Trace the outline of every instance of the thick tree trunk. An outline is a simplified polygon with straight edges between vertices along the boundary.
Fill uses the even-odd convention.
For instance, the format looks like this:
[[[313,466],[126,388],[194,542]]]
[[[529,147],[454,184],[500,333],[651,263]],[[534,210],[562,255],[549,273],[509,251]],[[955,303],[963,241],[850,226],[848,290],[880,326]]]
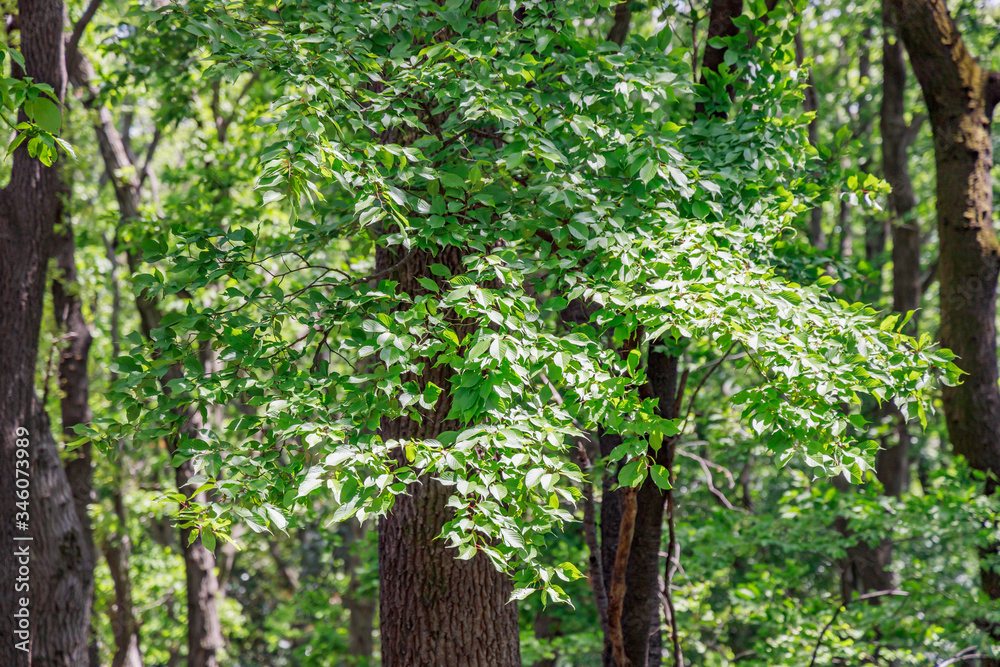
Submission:
[[[382,659],[385,667],[520,667],[519,636],[516,604],[508,601],[513,588],[510,579],[482,556],[460,561],[438,536],[453,511],[445,507],[451,491],[434,480],[426,478],[409,486],[406,495],[397,496],[391,513],[381,521],[379,536],[379,565]],[[415,378],[422,390],[429,381],[444,389],[436,406],[419,423],[407,418],[383,421],[380,435],[386,440],[433,438],[445,431],[459,429],[459,423],[444,421],[450,409],[449,385],[452,373],[446,363],[433,368],[429,362],[422,377]],[[433,278],[429,266],[441,262],[456,274],[463,273],[460,248],[449,247],[434,255],[421,251],[414,252],[392,271],[400,291],[411,295],[427,293],[416,278]],[[397,265],[398,257],[383,248],[377,252],[377,270],[381,271]]]
[[[47,265],[54,228],[62,217],[64,187],[57,167],[46,167],[30,156],[24,143],[14,154],[10,183],[0,194],[0,415],[0,512],[5,518],[0,524],[0,575],[10,592],[0,596],[0,665],[87,665],[93,573],[85,538],[44,406],[35,398],[34,380]],[[18,5],[22,50],[28,75],[36,82],[50,84],[61,102],[65,91],[65,70],[62,32],[64,12],[61,0],[21,0]],[[29,621],[24,634],[14,634],[23,627],[15,615],[24,599]],[[30,570],[30,581],[17,581],[22,563]],[[18,526],[18,512],[25,512],[25,527]],[[17,450],[28,451],[27,458],[18,458]],[[16,589],[16,585],[30,583],[29,589]],[[28,484],[19,486],[19,476]]]
[[[943,401],[949,435],[955,452],[965,457],[973,468],[1000,476],[1000,391],[998,381],[995,321],[997,276],[1000,269],[1000,248],[992,224],[993,193],[990,169],[993,165],[990,126],[993,110],[1000,98],[1000,73],[983,71],[967,50],[943,0],[889,0],[928,108],[935,144],[937,210],[940,253],[938,272],[940,283],[941,343],[959,356],[955,363],[967,373],[958,387],[943,387]],[[982,587],[991,599],[1000,599],[1000,573],[983,568]],[[992,627],[992,636],[1000,642],[1000,628]],[[987,492],[994,493],[994,485],[989,483]]]

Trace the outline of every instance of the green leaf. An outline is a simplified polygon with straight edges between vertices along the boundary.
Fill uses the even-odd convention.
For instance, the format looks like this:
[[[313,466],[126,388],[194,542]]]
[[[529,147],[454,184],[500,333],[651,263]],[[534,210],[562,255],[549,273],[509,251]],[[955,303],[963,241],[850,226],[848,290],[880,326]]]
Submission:
[[[637,486],[645,476],[646,462],[645,458],[637,458],[623,466],[619,473],[618,478],[619,484],[623,486]]]
[[[34,100],[27,100],[24,104],[24,108],[27,115],[44,131],[51,133],[59,133],[61,126],[61,113],[59,107],[50,99],[44,96],[40,96]]]
[[[654,429],[651,433],[649,437],[649,444],[650,448],[654,451],[659,451],[663,443],[664,437],[663,433],[658,429]]]
[[[648,184],[656,174],[658,170],[658,162],[655,160],[648,160],[640,170],[639,174],[640,178],[644,184]]]
[[[657,487],[663,490],[667,490],[671,489],[670,478],[669,472],[663,465],[655,465],[650,468],[650,475]]]
[[[641,351],[634,349],[629,352],[627,359],[627,363],[629,374],[634,378],[641,359]]]

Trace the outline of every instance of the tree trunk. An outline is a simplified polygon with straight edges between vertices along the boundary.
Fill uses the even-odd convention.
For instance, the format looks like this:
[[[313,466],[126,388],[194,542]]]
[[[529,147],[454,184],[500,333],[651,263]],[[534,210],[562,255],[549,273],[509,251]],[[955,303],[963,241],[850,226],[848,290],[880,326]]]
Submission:
[[[662,636],[660,631],[659,594],[660,557],[666,494],[648,477],[637,491],[635,525],[625,577],[626,589],[623,602],[621,622],[625,654],[633,667],[652,667],[662,663]],[[622,515],[622,490],[612,490],[614,476],[605,477],[601,509],[601,548],[605,586],[610,596],[612,581],[611,574],[618,548],[618,533]],[[648,356],[647,369],[651,394],[659,399],[659,415],[670,420],[676,417],[675,405],[677,388],[677,358],[653,350]],[[654,455],[656,463],[672,470],[676,442],[668,438]],[[618,435],[604,434],[601,438],[602,456],[607,456],[622,441]],[[610,643],[606,640],[603,663],[608,667],[616,666]]]
[[[9,185],[0,192],[0,406],[0,511],[6,519],[0,523],[0,575],[13,589],[0,597],[0,665],[87,665],[93,571],[71,490],[43,406],[35,397],[34,381],[47,266],[55,226],[61,219],[65,189],[57,167],[47,167],[30,157],[25,143],[15,151]],[[17,4],[26,75],[51,86],[61,103],[65,90],[65,69],[62,31],[64,10],[61,0],[22,0]],[[28,613],[27,627],[23,628],[16,615],[24,607]],[[18,582],[22,564],[30,571],[30,580]],[[25,528],[17,527],[18,512],[25,512]],[[18,475],[27,482],[27,488],[18,486]],[[27,451],[27,458],[18,458],[18,450]]]
[[[880,110],[881,150],[884,176],[892,188],[889,200],[893,246],[893,311],[899,313],[919,309],[921,296],[920,261],[920,228],[911,218],[916,202],[908,167],[908,149],[915,135],[915,129],[905,123],[906,64],[902,45],[896,38],[896,26],[891,7],[883,1],[883,93]],[[845,603],[853,592],[863,593],[894,588],[896,578],[889,570],[892,560],[892,540],[886,537],[873,546],[861,542],[848,550],[849,567],[844,571],[850,580],[844,583]],[[899,498],[909,486],[909,435],[907,423],[897,411],[896,442],[878,452],[876,459],[876,475],[883,486],[885,495]],[[908,326],[908,333],[916,334],[916,315]],[[879,604],[879,598],[872,598],[870,604]]]
[[[438,536],[453,511],[445,507],[451,491],[428,477],[409,486],[405,495],[398,495],[390,514],[380,522],[379,538],[379,566],[382,654],[384,666],[443,667],[520,667],[519,634],[516,604],[508,601],[513,588],[510,579],[482,556],[460,561]],[[426,439],[460,427],[458,423],[444,420],[451,407],[449,386],[453,372],[446,363],[435,367],[428,360],[423,376],[415,378],[422,391],[429,381],[444,389],[434,409],[419,423],[404,417],[383,422],[380,434],[384,440]],[[392,279],[399,282],[398,291],[413,295],[427,293],[416,278],[433,278],[429,265],[440,262],[457,274],[463,273],[461,249],[450,247],[433,254],[417,250],[393,270]],[[387,249],[378,249],[376,260],[378,272],[396,266],[399,258]]]
[[[89,401],[88,360],[93,336],[83,315],[75,258],[75,240],[70,220],[65,220],[63,232],[54,237],[53,251],[58,271],[52,282],[53,312],[55,323],[61,334],[63,348],[59,358],[59,379],[62,432],[66,443],[76,439],[74,426],[89,423],[92,417]],[[64,458],[64,468],[71,490],[84,539],[86,566],[92,572],[97,559],[88,507],[93,501],[92,445],[89,440]],[[99,650],[96,629],[92,625],[90,632],[89,663],[94,667],[99,666]]]
[[[185,564],[187,601],[188,667],[218,667],[218,653],[224,646],[217,606],[218,583],[216,576],[214,554],[203,546],[200,537],[191,542],[190,535],[193,529],[181,529],[181,543]],[[196,472],[191,461],[186,461],[175,468],[176,483],[179,491],[198,503],[208,503],[208,498],[204,492],[193,496],[194,487],[188,484]],[[195,438],[201,424],[199,413],[194,413],[183,430],[190,437]],[[174,455],[174,448],[170,447],[170,455]]]
[[[218,583],[214,555],[202,545],[200,538],[189,544],[190,529],[181,529],[181,545],[185,562],[187,594],[188,632],[188,667],[215,667],[218,663],[217,652],[224,646],[217,606]],[[134,219],[139,215],[141,192],[136,176],[137,166],[130,161],[126,146],[120,133],[115,126],[110,110],[103,106],[97,106],[95,130],[106,170],[113,185],[122,222]],[[91,64],[82,54],[76,54],[72,76],[74,84],[86,90],[89,95],[87,104],[92,105],[96,95],[91,83],[93,72]],[[146,337],[158,325],[160,314],[158,304],[143,297],[138,297],[135,301],[141,317],[140,325]],[[187,485],[195,473],[193,464],[188,460],[176,467],[175,474],[178,491],[188,494],[195,490]],[[202,427],[201,415],[185,415],[182,435],[196,439]],[[183,376],[181,369],[173,368],[163,378],[164,386],[170,379]],[[129,268],[135,273],[140,259],[131,252],[128,256]],[[208,500],[203,492],[192,499],[202,504]],[[176,444],[172,442],[169,452],[173,456]]]
[[[348,520],[348,530],[350,534],[350,541],[348,545],[348,554],[345,560],[345,568],[351,578],[344,599],[344,604],[349,613],[349,653],[356,665],[363,666],[372,664],[374,649],[374,622],[376,610],[376,602],[373,595],[362,590],[363,584],[360,577],[361,560],[356,551],[355,544],[361,541],[370,525],[364,525],[355,518]]]
[[[955,452],[965,457],[973,468],[1000,476],[1000,391],[998,381],[995,321],[997,276],[1000,269],[1000,248],[992,225],[992,162],[990,124],[993,110],[1000,98],[1000,73],[983,71],[967,50],[943,0],[889,0],[926,102],[934,134],[938,228],[940,243],[938,274],[940,282],[941,344],[959,356],[955,363],[967,373],[958,387],[943,387],[943,400],[948,431]],[[1000,573],[985,567],[982,572],[982,588],[991,599],[1000,599]],[[1000,641],[1000,626],[988,628],[995,640]],[[987,482],[987,493],[996,491],[994,482]],[[986,660],[983,664],[996,665],[996,660]],[[995,544],[987,552],[998,550]]]
[[[131,546],[128,533],[126,509],[120,484],[122,480],[116,479],[119,487],[114,490],[113,503],[118,524],[117,531],[111,535],[104,545],[104,553],[114,585],[115,595],[115,609],[111,618],[115,647],[112,663],[112,667],[142,667],[143,663],[139,646],[138,624],[134,614],[132,595],[132,587],[128,564],[128,558]]]

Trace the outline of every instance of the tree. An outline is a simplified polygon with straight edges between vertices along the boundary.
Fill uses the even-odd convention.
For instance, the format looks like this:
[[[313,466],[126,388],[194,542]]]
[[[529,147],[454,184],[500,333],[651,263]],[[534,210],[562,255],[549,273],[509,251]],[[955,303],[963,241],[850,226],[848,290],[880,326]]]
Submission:
[[[993,227],[992,149],[989,123],[1000,96],[1000,73],[984,71],[967,49],[943,0],[893,0],[890,4],[926,102],[934,137],[938,226],[940,255],[937,269],[941,288],[941,342],[958,356],[958,366],[965,372],[961,385],[944,389],[943,398],[949,436],[955,452],[965,457],[973,468],[988,473],[986,495],[993,495],[1000,470],[1000,390],[998,386],[995,321],[997,276],[1000,269],[1000,250]],[[1000,599],[1000,575],[992,563],[998,548],[995,543],[984,551],[986,559],[982,572],[982,587],[991,600]],[[994,637],[1000,638],[1000,630],[993,628]]]
[[[20,564],[30,569],[30,587],[0,597],[4,627],[0,658],[8,665],[37,665],[88,664],[91,594],[93,582],[93,558],[43,405],[36,395],[34,382],[48,261],[52,253],[56,226],[62,223],[64,186],[57,166],[53,166],[55,140],[65,88],[62,2],[58,0],[23,0],[17,4],[24,71],[31,85],[23,89],[21,100],[26,100],[19,121],[36,121],[22,127],[8,185],[0,193],[0,234],[5,240],[0,249],[0,397],[0,472],[4,480],[0,507],[8,518],[0,529],[0,540],[5,545],[0,566],[5,581],[12,582],[24,572]],[[29,624],[19,624],[19,616],[27,611]]]
[[[516,662],[517,630],[509,600],[540,591],[547,601],[565,600],[576,566],[547,561],[546,540],[571,514],[581,476],[566,450],[592,430],[621,438],[606,457],[625,498],[649,488],[662,516],[672,441],[693,426],[670,390],[670,358],[686,352],[717,365],[732,347],[742,350],[736,366],[754,379],[728,398],[768,449],[786,462],[799,453],[813,469],[861,477],[872,457],[851,435],[862,393],[919,406],[935,366],[949,370],[946,356],[903,336],[863,306],[832,300],[814,271],[797,284],[777,253],[782,232],[808,204],[830,162],[808,147],[797,87],[785,76],[795,57],[780,25],[756,35],[754,51],[729,48],[719,74],[694,93],[670,31],[607,45],[588,23],[608,10],[580,3],[527,5],[515,12],[495,3],[427,4],[311,3],[280,14],[266,8],[172,7],[142,13],[155,30],[169,25],[201,38],[214,63],[206,74],[233,79],[268,70],[279,94],[266,119],[271,144],[259,152],[262,205],[255,216],[193,225],[177,214],[162,237],[143,240],[143,268],[132,277],[143,304],[160,303],[162,317],[145,323],[147,343],[132,336],[112,398],[125,408],[91,431],[98,443],[168,439],[199,474],[188,481],[215,495],[212,503],[184,502],[181,519],[211,545],[235,517],[255,531],[284,531],[297,510],[326,490],[337,518],[381,516],[383,653],[408,661]],[[730,86],[739,105],[730,122],[677,123],[698,101]],[[221,404],[239,409],[228,420],[182,433],[188,420]],[[610,571],[616,604],[629,594],[627,538],[614,553],[625,577]],[[424,587],[420,613],[407,616],[401,582]],[[635,648],[644,661],[653,613],[640,613]],[[653,574],[658,574],[656,548],[642,548]],[[575,302],[585,313],[580,323],[563,314]],[[210,370],[201,360],[206,346],[217,356]],[[659,547],[659,517],[648,540]],[[411,632],[406,620],[418,620],[425,632]]]

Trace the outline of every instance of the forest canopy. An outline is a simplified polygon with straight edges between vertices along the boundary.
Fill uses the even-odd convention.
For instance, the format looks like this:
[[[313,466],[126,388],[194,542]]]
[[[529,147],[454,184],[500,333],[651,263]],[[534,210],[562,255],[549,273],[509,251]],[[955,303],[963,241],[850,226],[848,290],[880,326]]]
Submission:
[[[1000,99],[998,6],[930,0],[831,3],[715,0],[698,4],[462,1],[237,3],[21,0],[7,12],[0,102],[10,138],[0,199],[0,409],[4,577],[31,569],[24,591],[0,596],[3,664],[141,665],[609,665],[1000,665],[1000,529],[997,525],[1000,424],[995,301],[1000,252],[993,230],[991,112]],[[6,547],[30,541],[30,568]]]

